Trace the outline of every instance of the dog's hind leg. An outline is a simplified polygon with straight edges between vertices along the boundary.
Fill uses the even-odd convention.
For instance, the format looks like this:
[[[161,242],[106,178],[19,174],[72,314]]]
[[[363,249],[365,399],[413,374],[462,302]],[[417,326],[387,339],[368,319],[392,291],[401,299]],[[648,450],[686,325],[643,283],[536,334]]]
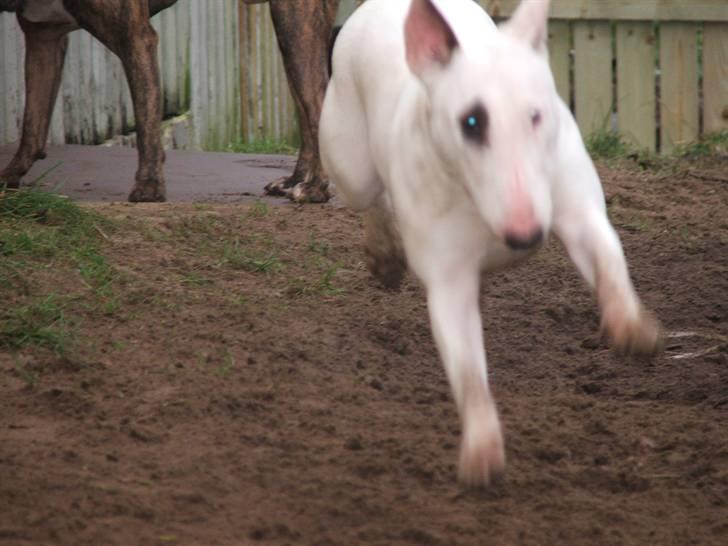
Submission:
[[[401,239],[392,210],[385,193],[381,193],[372,207],[365,211],[364,216],[366,262],[368,271],[388,289],[398,290],[406,270],[406,262]]]
[[[19,21],[24,32],[26,45],[25,71],[26,91],[26,99],[23,120],[21,141],[18,150],[6,168],[0,172],[0,184],[12,188],[18,188],[21,178],[28,172],[35,160],[45,157],[45,147],[52,114],[59,88],[67,45],[67,33],[74,28],[67,25],[54,25],[28,22],[19,17]]]
[[[329,41],[333,27],[339,0],[270,0],[271,14],[290,87],[299,115],[301,138],[301,146],[297,163],[292,176],[271,182],[266,188],[267,193],[273,195],[284,195],[298,202],[326,202],[329,198],[328,179],[321,165],[319,154],[318,129],[323,99],[328,81],[327,65]]]
[[[163,165],[165,156],[161,141],[161,123],[162,117],[160,79],[157,57],[158,37],[149,20],[149,5],[147,0],[136,0],[125,2],[109,2],[105,0],[66,0],[65,5],[71,10],[81,26],[90,32],[121,59],[130,88],[135,114],[139,162],[134,186],[129,196],[129,202],[148,202],[165,201],[166,195]]]

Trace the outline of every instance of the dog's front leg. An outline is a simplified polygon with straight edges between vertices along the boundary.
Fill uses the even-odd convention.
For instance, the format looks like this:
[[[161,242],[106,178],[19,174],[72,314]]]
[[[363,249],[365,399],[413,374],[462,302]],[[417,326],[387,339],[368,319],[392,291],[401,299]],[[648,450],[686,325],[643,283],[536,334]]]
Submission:
[[[603,331],[608,335],[617,350],[624,353],[639,355],[651,355],[657,352],[660,346],[660,329],[654,317],[644,308],[636,294],[630,279],[625,258],[617,235],[608,221],[604,212],[595,207],[582,209],[578,215],[574,215],[557,223],[554,229],[566,247],[573,261],[589,285],[595,289],[601,310]]]
[[[66,25],[57,25],[32,23],[18,18],[25,35],[26,53],[25,65],[26,97],[20,146],[8,166],[0,172],[0,186],[5,185],[11,188],[18,188],[21,178],[27,173],[36,159],[43,158],[51,117],[60,85],[63,66],[68,41],[67,34],[73,27]]]
[[[487,382],[486,363],[479,306],[479,277],[477,267],[464,269],[465,264],[452,264],[456,267],[443,267],[440,274],[425,280],[430,318],[434,337],[443,361],[460,414],[462,425],[462,437],[459,466],[459,478],[464,484],[478,486],[487,484],[502,471],[505,464],[504,444],[496,407]]]
[[[624,353],[639,355],[652,355],[661,348],[660,330],[658,322],[642,305],[633,287],[620,241],[608,218],[601,186],[595,169],[579,138],[562,152],[554,195],[554,231],[564,244],[572,260],[587,282],[595,291],[601,308],[602,328],[611,339],[616,349]]]
[[[158,202],[167,200],[163,166],[165,156],[161,140],[161,128],[162,114],[160,80],[157,56],[158,37],[146,14],[129,26],[130,38],[124,42],[118,54],[121,58],[130,88],[134,109],[136,123],[137,143],[139,151],[139,163],[134,186],[129,196],[130,202]]]
[[[340,0],[270,0],[271,14],[290,87],[299,115],[301,138],[301,146],[297,163],[292,176],[269,183],[266,193],[273,195],[284,195],[298,202],[326,202],[330,197],[328,179],[322,168],[319,155],[318,126],[329,76],[327,66],[329,42],[338,6]]]
[[[161,141],[161,125],[162,115],[160,81],[157,54],[158,37],[149,20],[150,14],[149,0],[131,0],[127,2],[110,2],[106,0],[65,0],[64,4],[72,13],[82,27],[90,32],[121,59],[130,89],[135,115],[139,163],[134,186],[128,198],[133,202],[145,202],[164,201],[166,197],[165,181],[163,173],[164,153]]]

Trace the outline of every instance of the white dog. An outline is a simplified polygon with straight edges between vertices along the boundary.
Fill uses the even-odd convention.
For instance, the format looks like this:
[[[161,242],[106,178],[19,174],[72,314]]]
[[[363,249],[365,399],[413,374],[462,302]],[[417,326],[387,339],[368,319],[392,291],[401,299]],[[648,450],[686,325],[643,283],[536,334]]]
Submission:
[[[325,98],[320,127],[322,163],[348,206],[365,212],[368,268],[386,284],[398,285],[405,261],[425,286],[433,333],[458,406],[463,428],[459,470],[461,480],[469,484],[485,484],[504,467],[505,457],[500,423],[488,384],[479,305],[479,272],[504,266],[527,256],[550,232],[554,232],[587,282],[595,289],[601,308],[603,327],[618,349],[628,352],[653,354],[659,347],[659,327],[635,295],[618,237],[608,220],[600,182],[570,111],[558,97],[548,63],[546,47],[548,0],[524,0],[510,21],[499,28],[473,0],[369,0],[353,14],[340,33],[333,54],[333,75]]]

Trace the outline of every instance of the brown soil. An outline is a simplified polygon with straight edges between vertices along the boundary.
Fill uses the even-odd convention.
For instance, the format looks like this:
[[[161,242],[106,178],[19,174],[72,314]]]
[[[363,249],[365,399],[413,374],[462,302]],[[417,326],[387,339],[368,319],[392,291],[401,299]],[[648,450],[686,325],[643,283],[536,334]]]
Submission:
[[[77,345],[63,357],[41,349],[0,352],[0,543],[91,545],[285,545],[445,545],[728,544],[728,185],[721,164],[656,172],[601,168],[612,217],[621,234],[637,289],[668,332],[666,353],[650,362],[621,359],[598,339],[598,308],[556,241],[525,265],[484,280],[482,303],[491,379],[505,428],[509,471],[503,481],[484,491],[463,490],[454,479],[460,424],[431,338],[422,291],[412,280],[398,294],[382,291],[364,269],[360,217],[335,206],[252,208],[248,205],[98,205],[98,210],[121,226],[106,235],[103,251],[119,272],[116,306],[77,308]],[[36,293],[76,290],[74,277],[55,278],[50,286],[30,286]]]

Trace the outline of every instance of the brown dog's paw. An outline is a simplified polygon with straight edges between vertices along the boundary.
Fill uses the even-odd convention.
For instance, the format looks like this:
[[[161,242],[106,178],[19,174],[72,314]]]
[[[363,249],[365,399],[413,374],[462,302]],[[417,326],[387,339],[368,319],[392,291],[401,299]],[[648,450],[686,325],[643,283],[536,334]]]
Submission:
[[[0,188],[17,189],[21,186],[20,185],[21,177],[16,175],[6,174],[0,174]]]
[[[622,316],[605,315],[603,323],[603,329],[607,334],[616,350],[622,354],[634,356],[649,357],[657,354],[663,349],[663,342],[660,324],[650,312],[641,308],[635,319],[626,319]]]
[[[166,195],[164,183],[148,181],[144,183],[137,182],[131,192],[128,198],[129,202],[166,202]]]
[[[329,186],[328,182],[320,180],[312,180],[307,182],[296,184],[292,189],[289,198],[298,203],[326,203],[330,198]]]
[[[264,189],[264,194],[270,196],[280,196],[285,197],[297,203],[323,203],[328,201],[331,196],[328,182],[324,180],[312,179],[305,182],[296,182],[293,177],[284,177],[275,180],[266,185]]]
[[[288,197],[292,187],[295,183],[291,184],[292,177],[283,177],[275,180],[267,184],[264,188],[264,195],[271,196],[275,196]]]

